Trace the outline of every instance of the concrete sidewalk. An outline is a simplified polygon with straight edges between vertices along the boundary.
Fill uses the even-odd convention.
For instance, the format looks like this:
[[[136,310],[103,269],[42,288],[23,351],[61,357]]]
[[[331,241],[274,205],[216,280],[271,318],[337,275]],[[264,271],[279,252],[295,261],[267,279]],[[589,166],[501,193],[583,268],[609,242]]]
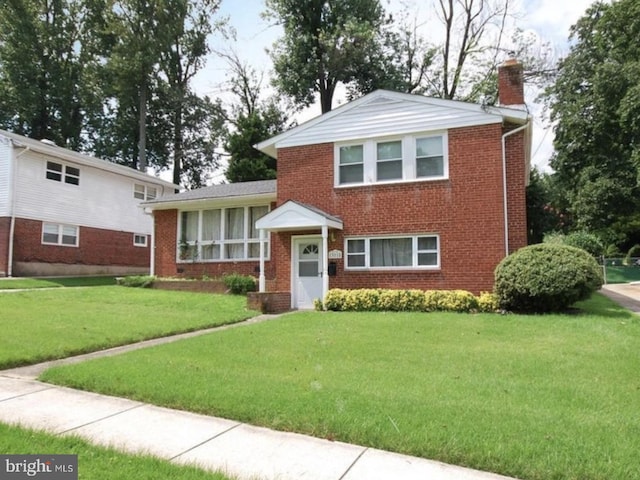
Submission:
[[[99,445],[111,446],[127,452],[149,454],[181,464],[194,464],[211,471],[221,471],[239,479],[261,479],[368,480],[398,478],[406,480],[498,480],[506,477],[422,459],[339,442],[334,442],[298,434],[274,431],[228,420],[158,407],[135,401],[50,385],[26,378],[20,378],[7,372],[0,372],[0,421],[63,435],[77,435]]]
[[[600,292],[622,306],[636,313],[640,313],[640,282],[631,282],[633,283],[617,284],[611,284],[603,285]]]

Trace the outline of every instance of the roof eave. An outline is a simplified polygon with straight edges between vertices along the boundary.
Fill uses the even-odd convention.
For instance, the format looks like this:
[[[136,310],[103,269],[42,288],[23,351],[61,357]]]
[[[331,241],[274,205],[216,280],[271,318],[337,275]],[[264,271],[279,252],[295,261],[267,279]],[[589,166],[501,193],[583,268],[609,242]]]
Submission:
[[[162,210],[183,209],[186,207],[197,208],[201,208],[206,206],[217,207],[232,205],[243,205],[254,202],[274,201],[278,198],[275,192],[268,192],[259,194],[239,195],[220,197],[215,197],[192,199],[180,199],[164,200],[160,199],[141,203],[141,206],[153,211]]]

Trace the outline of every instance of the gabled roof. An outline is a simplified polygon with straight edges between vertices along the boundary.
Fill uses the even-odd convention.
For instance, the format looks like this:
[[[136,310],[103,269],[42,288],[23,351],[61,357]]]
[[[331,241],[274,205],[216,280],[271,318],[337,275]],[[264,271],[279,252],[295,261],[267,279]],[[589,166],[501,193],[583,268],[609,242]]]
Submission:
[[[313,206],[292,200],[289,200],[283,204],[256,221],[256,228],[274,231],[316,229],[324,226],[341,230],[343,229],[343,223],[340,218],[329,214]]]
[[[402,93],[385,90],[377,90],[369,94],[335,109],[256,145],[257,149],[275,158],[277,148],[344,141],[405,134],[415,132],[435,131],[461,127],[498,123],[506,121],[525,125],[529,117],[527,112],[518,108],[492,107],[452,100],[446,100],[418,95]]]
[[[177,189],[180,187],[172,183],[137,170],[105,160],[69,150],[51,143],[37,140],[26,137],[0,129],[0,136],[7,138],[14,145],[38,153],[76,164],[93,167],[102,170],[132,178],[143,182],[161,185],[170,189]]]
[[[170,195],[166,195],[151,201],[144,202],[140,205],[156,210],[177,208],[188,202],[192,204],[200,202],[233,201],[242,200],[276,200],[276,180],[264,180],[262,181],[255,181],[215,185],[192,190]]]

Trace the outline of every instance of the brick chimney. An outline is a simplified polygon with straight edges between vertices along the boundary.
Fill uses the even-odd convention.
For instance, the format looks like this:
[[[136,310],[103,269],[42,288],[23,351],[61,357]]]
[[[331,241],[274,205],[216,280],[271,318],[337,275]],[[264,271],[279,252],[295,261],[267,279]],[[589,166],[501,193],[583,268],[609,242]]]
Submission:
[[[510,58],[498,67],[498,89],[499,105],[503,106],[524,105],[523,65],[513,58]]]

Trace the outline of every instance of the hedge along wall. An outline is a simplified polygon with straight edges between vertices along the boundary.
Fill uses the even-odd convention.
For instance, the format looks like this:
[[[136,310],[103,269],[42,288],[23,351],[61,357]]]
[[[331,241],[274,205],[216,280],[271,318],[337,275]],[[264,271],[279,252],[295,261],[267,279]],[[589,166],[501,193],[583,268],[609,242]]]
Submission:
[[[317,301],[316,308],[334,311],[417,311],[426,312],[441,311],[464,312],[495,312],[499,309],[498,297],[491,293],[483,293],[478,296],[464,290],[431,290],[427,291],[417,290],[358,289],[351,290],[341,289],[333,289],[328,292],[323,303]]]

